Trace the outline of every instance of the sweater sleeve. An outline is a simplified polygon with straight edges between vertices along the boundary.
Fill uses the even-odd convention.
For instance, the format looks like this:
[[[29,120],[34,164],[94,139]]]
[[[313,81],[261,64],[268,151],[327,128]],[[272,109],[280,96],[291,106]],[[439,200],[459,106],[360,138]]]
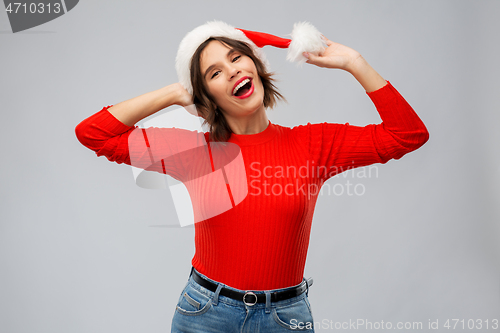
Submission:
[[[104,156],[110,161],[122,164],[122,163],[131,164],[128,149],[128,138],[131,133],[136,127],[134,126],[128,126],[122,123],[111,114],[107,109],[112,106],[107,106],[100,111],[85,119],[76,126],[75,131],[78,140],[86,147],[94,151],[97,156]]]
[[[296,135],[309,154],[309,158],[318,166],[324,167],[322,176],[324,180],[344,171],[354,168],[369,165],[375,163],[385,163],[391,159],[399,159],[406,154],[417,149],[428,141],[429,134],[424,124],[412,108],[393,86],[388,81],[385,86],[368,94],[375,106],[382,120],[381,124],[371,124],[363,127],[346,124],[323,123],[317,124],[309,124],[295,127]]]
[[[75,131],[78,140],[86,147],[94,151],[97,156],[104,156],[110,161],[121,164],[123,163],[146,170],[168,174],[179,180],[187,176],[187,171],[195,162],[199,164],[200,160],[204,161],[208,155],[207,147],[204,133],[176,128],[163,128],[151,127],[143,129],[136,126],[128,126],[122,123],[107,110],[108,106],[84,120],[76,126]]]

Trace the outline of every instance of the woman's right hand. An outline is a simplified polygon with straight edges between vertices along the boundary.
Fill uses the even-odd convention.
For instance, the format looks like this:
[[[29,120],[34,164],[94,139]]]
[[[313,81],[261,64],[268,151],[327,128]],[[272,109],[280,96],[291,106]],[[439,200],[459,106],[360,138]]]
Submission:
[[[189,105],[193,104],[193,98],[191,94],[179,83],[172,84],[174,85],[177,96],[175,104],[185,107]]]
[[[176,84],[173,84],[176,90],[177,94],[176,104],[181,106],[185,108],[189,113],[196,116],[200,116],[197,111],[196,107],[194,104],[192,95],[179,83],[174,83]]]

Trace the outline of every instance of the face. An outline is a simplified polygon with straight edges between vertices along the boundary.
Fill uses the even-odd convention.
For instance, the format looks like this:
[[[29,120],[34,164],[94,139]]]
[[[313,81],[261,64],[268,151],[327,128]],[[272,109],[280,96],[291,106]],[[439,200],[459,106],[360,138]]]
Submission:
[[[264,99],[264,89],[253,60],[249,57],[228,47],[219,41],[214,40],[207,45],[201,54],[200,61],[200,69],[207,88],[214,101],[226,117],[236,118],[248,116],[256,112],[264,112],[263,97]]]

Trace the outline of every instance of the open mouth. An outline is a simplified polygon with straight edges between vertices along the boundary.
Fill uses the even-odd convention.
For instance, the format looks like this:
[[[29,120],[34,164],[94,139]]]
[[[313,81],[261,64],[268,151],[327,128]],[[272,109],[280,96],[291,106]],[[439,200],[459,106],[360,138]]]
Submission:
[[[233,95],[237,97],[247,97],[252,88],[252,81],[250,78],[246,78],[237,85],[233,90]]]

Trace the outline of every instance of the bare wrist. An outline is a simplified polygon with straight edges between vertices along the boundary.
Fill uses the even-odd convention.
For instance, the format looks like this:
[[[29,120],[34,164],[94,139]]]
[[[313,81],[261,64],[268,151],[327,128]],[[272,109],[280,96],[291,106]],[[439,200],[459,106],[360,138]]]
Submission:
[[[350,73],[354,76],[360,75],[364,71],[370,66],[361,54],[355,60],[350,63],[346,69],[346,71]]]
[[[386,80],[375,71],[361,55],[352,65],[349,71],[368,93],[377,90],[381,88],[387,84]]]

